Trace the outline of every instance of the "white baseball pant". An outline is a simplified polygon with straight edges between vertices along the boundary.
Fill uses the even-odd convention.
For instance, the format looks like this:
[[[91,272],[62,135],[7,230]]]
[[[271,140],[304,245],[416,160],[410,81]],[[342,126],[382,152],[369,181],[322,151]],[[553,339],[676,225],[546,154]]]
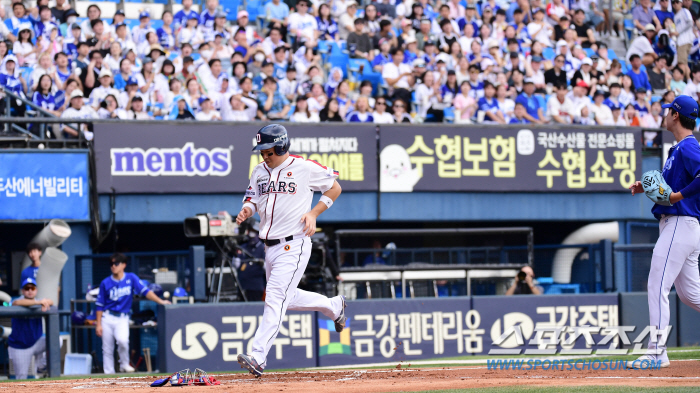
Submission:
[[[341,313],[342,301],[340,296],[329,298],[317,293],[305,291],[297,288],[305,270],[311,253],[311,239],[306,237],[266,248],[266,255],[265,259],[267,280],[265,304],[262,322],[258,328],[255,335],[251,354],[261,367],[265,368],[267,355],[279,331],[280,326],[287,310],[306,311],[319,311],[332,320],[337,319]]]
[[[103,330],[102,339],[103,361],[103,367],[105,374],[115,374],[114,355],[114,344],[116,339],[120,367],[129,366],[129,317],[125,314],[119,317],[112,315],[105,311],[102,316],[102,326]]]
[[[32,357],[34,357],[35,370],[32,370],[32,374],[36,374],[36,370],[44,368],[46,365],[46,359],[45,355],[46,347],[46,341],[43,335],[31,348],[21,349],[8,347],[8,355],[13,364],[14,371],[16,379],[27,379]]]
[[[648,281],[648,298],[650,321],[650,325],[662,330],[668,327],[670,318],[670,313],[668,296],[673,284],[681,301],[687,305],[700,312],[700,274],[698,270],[698,257],[700,253],[700,225],[696,218],[688,216],[664,216],[659,222],[660,234],[654,249]],[[650,339],[648,347],[649,351],[657,360],[668,361],[665,343],[655,343]],[[657,355],[651,353],[657,349],[662,351]]]

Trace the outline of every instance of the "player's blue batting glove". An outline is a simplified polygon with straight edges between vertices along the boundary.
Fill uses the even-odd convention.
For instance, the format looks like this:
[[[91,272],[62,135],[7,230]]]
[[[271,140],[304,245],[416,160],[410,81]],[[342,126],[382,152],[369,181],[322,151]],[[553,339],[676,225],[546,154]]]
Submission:
[[[666,206],[672,206],[670,199],[671,194],[673,191],[669,185],[666,182],[661,174],[658,170],[651,170],[643,174],[641,182],[646,196],[654,202],[654,203]]]

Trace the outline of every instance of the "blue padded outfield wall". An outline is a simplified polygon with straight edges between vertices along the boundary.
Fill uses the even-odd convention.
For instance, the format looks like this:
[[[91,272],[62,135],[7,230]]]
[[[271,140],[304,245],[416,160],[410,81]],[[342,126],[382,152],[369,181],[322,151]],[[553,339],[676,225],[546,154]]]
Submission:
[[[301,368],[305,367],[395,362],[457,356],[486,355],[504,331],[520,325],[525,345],[517,345],[517,339],[513,334],[500,348],[520,350],[538,348],[528,344],[538,326],[586,326],[603,327],[620,325],[619,294],[594,295],[457,297],[446,299],[425,298],[406,300],[361,300],[349,302],[346,311],[349,320],[343,333],[336,333],[332,322],[318,312],[290,312],[285,318],[268,357],[267,369]],[[262,316],[263,303],[230,303],[224,304],[169,305],[159,307],[159,370],[170,373],[185,368],[197,367],[213,371],[228,371],[240,369],[235,359],[239,352],[250,352],[253,338]],[[583,337],[578,337],[573,348],[586,349]],[[644,328],[645,324],[639,325],[630,336],[632,340]],[[602,340],[602,335],[592,334],[596,344]],[[609,347],[594,345],[593,350]],[[642,305],[629,303],[635,308]]]

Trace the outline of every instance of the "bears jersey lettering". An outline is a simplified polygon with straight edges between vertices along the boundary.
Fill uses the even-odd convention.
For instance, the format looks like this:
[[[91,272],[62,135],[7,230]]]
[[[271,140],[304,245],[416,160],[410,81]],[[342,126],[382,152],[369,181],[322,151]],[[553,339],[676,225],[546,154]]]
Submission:
[[[257,165],[252,172],[249,186],[243,201],[254,203],[261,218],[260,225],[260,238],[265,239],[278,239],[293,235],[303,235],[304,224],[300,222],[301,216],[311,210],[312,197],[315,191],[323,193],[329,190],[338,176],[338,172],[324,166],[314,161],[306,160],[299,156],[290,155],[280,166],[271,170],[264,162]]]

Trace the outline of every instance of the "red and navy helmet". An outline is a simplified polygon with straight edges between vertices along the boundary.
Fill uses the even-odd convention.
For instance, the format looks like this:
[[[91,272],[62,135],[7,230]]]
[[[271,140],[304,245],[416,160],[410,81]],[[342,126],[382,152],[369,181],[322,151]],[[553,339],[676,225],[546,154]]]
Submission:
[[[269,149],[274,147],[275,154],[281,156],[288,152],[290,147],[290,142],[286,128],[284,126],[277,124],[271,124],[261,128],[256,135],[256,140],[257,144],[253,149],[253,151],[259,151]]]

